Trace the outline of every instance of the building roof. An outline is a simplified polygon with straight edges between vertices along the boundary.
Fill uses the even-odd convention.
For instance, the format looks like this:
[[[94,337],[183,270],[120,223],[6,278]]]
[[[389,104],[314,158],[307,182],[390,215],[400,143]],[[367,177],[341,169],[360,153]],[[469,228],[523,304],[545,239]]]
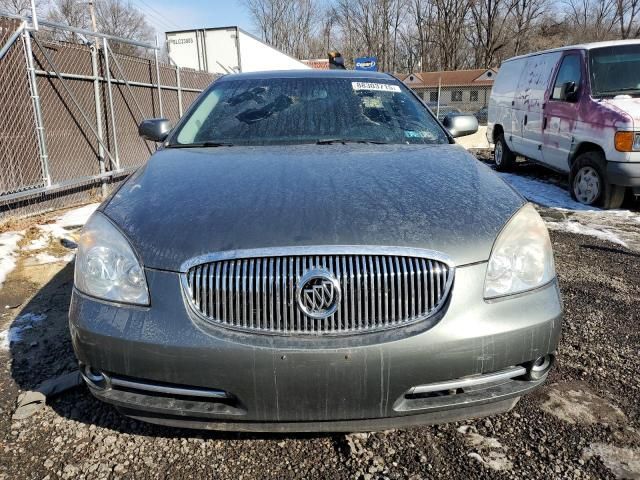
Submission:
[[[400,77],[401,80],[413,88],[428,87],[436,87],[439,85],[447,87],[452,86],[491,86],[498,69],[474,69],[472,70],[438,71],[434,72],[415,72]]]
[[[305,64],[314,69],[326,70],[330,69],[329,61],[328,58],[324,58],[320,59],[304,59],[300,61]]]

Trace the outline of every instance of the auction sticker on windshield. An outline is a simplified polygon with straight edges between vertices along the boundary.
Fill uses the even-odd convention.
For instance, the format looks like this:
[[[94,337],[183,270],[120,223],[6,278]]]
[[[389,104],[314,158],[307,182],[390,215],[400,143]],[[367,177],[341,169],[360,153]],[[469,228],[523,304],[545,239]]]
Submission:
[[[381,83],[361,82],[352,82],[352,86],[353,90],[371,90],[376,91],[397,92],[402,91],[398,85],[394,85]]]

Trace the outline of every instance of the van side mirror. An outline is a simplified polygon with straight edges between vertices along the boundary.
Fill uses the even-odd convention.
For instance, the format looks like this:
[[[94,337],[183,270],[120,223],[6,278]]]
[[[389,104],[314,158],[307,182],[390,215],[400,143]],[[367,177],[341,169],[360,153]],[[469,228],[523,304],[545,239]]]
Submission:
[[[562,97],[564,101],[571,102],[576,102],[578,98],[578,89],[576,83],[572,81],[563,84],[562,89]]]
[[[454,138],[462,137],[476,133],[478,130],[478,119],[473,115],[448,114],[450,115],[445,116],[442,122],[445,127]]]
[[[168,119],[162,118],[158,118],[154,119],[148,119],[141,122],[138,128],[138,135],[146,140],[156,142],[161,142],[165,140],[170,132],[172,127]]]

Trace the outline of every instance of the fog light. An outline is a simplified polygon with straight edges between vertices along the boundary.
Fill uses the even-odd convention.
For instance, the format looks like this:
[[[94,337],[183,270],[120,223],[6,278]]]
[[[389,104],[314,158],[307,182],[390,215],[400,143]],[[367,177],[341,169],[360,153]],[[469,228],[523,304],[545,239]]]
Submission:
[[[81,373],[85,381],[92,387],[98,389],[105,389],[107,385],[106,379],[105,375],[98,371],[93,369],[90,365],[82,365],[81,368]]]
[[[537,380],[541,378],[546,375],[552,366],[554,361],[554,355],[550,354],[539,357],[535,360],[531,362],[527,365],[527,380]]]

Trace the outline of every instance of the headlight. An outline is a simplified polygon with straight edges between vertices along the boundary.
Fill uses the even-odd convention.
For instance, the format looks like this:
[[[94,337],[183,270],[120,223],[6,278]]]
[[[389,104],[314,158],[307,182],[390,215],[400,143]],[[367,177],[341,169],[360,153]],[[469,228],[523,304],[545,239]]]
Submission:
[[[619,131],[615,133],[614,144],[617,151],[624,152],[629,152],[636,151],[640,150],[640,133],[636,133],[628,131]]]
[[[493,298],[522,292],[536,288],[550,282],[555,276],[555,271],[551,243],[547,229],[543,221],[535,209],[531,204],[527,204],[516,213],[502,230],[494,244],[488,264],[485,282],[484,294],[485,298]]]
[[[125,303],[145,305],[149,305],[149,296],[144,271],[141,264],[128,241],[118,229],[101,213],[96,212],[89,220],[83,229],[79,240],[75,266],[75,285],[78,290],[92,296],[111,301]]]

